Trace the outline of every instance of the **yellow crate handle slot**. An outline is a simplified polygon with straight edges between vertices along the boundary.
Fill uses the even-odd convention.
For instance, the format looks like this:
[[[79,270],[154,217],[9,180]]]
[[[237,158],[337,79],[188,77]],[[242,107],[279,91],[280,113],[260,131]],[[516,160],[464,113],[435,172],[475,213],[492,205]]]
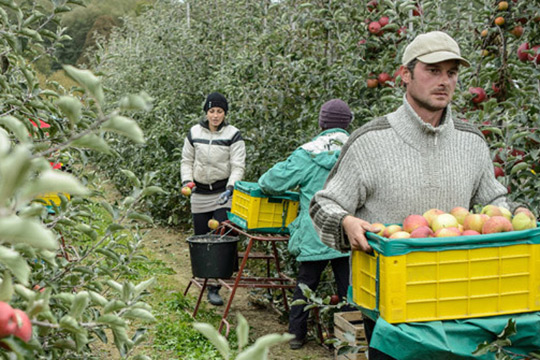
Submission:
[[[287,201],[286,201],[283,207],[282,216],[282,225],[281,227],[282,229],[286,227],[285,225],[288,211],[289,203],[291,202]]]

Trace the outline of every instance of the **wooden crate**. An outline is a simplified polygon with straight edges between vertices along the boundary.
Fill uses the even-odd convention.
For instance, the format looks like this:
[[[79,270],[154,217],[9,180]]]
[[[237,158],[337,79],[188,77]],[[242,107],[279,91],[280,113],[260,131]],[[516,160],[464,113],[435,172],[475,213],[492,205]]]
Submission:
[[[334,313],[334,336],[341,341],[347,342],[352,346],[367,346],[367,341],[365,335],[362,314],[360,311],[355,311],[351,312]],[[352,353],[344,354],[338,356],[337,353],[338,349],[335,350],[335,360],[363,360],[367,358],[363,350],[355,354]],[[352,334],[355,338],[355,342],[350,342],[346,339],[345,334],[347,332]]]

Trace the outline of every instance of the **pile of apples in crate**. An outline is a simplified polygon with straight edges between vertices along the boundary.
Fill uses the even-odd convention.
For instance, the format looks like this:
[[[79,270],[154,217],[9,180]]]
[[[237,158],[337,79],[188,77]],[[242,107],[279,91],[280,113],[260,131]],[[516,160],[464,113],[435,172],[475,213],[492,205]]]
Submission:
[[[431,209],[427,211],[422,215],[414,214],[407,216],[403,221],[402,225],[395,224],[387,225],[380,223],[371,224],[382,230],[377,235],[392,239],[438,237],[450,237],[472,235],[490,234],[502,232],[517,231],[529,229],[537,227],[536,219],[532,212],[523,208],[518,209],[513,216],[510,211],[504,208],[493,205],[488,205],[483,207],[480,213],[474,213],[462,207],[455,207],[448,213],[438,209]]]

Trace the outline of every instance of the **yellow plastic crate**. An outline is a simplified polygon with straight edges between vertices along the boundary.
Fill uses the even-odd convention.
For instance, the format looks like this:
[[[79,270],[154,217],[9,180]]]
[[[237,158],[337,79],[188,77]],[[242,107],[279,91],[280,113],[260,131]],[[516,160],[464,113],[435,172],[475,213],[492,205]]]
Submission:
[[[444,240],[426,240],[440,243],[433,246],[429,244],[422,246],[420,251],[416,251],[413,245],[402,254],[385,256],[384,246],[371,246],[380,250],[371,255],[355,250],[352,255],[352,300],[366,311],[368,315],[380,316],[390,323],[415,322],[482,317],[536,311],[540,311],[540,229],[528,230],[488,235],[448,238]],[[401,241],[391,245],[402,250],[415,243],[422,244],[416,239],[410,239],[414,242]],[[371,234],[370,239],[378,238],[379,244],[383,241],[389,244],[393,241]]]
[[[50,192],[52,193],[46,193],[36,198],[43,200],[50,206],[51,202],[55,205],[58,206],[61,204],[61,200],[58,194],[59,193],[54,193]],[[64,196],[69,200],[70,198],[70,194],[61,192],[63,193],[60,193]]]
[[[227,215],[230,221],[247,230],[251,230],[269,233],[288,233],[287,227],[297,216],[299,205],[299,193],[289,191],[282,195],[278,196],[272,196],[264,194],[260,189],[257,183],[240,181],[235,183],[235,188],[233,192],[231,212]]]

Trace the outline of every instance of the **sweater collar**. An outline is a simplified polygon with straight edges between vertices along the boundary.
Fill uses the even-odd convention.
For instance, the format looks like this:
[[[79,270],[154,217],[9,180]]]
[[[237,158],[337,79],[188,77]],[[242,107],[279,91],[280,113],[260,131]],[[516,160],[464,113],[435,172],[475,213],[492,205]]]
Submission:
[[[423,121],[417,114],[404,96],[403,99],[403,105],[397,109],[394,113],[389,114],[387,117],[392,127],[404,141],[415,148],[419,148],[424,144],[432,144],[434,138],[442,141],[448,137],[454,130],[454,124],[452,118],[451,108],[449,104],[445,110],[439,126],[434,127],[430,124]]]

